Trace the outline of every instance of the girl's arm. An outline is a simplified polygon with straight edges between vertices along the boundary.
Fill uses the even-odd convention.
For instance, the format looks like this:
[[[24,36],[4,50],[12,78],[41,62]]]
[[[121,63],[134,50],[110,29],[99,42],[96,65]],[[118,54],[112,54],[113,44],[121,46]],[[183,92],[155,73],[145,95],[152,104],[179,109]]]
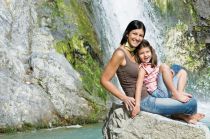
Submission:
[[[143,83],[144,77],[146,73],[146,71],[141,67],[139,70],[138,77],[136,85],[135,100],[135,106],[131,113],[131,117],[134,118],[140,111],[140,104],[141,94]]]
[[[124,102],[127,109],[133,109],[133,108],[135,104],[135,99],[131,97],[129,97],[123,94],[111,81],[111,80],[115,74],[117,70],[120,65],[123,65],[124,60],[125,56],[123,52],[121,51],[115,51],[115,52],[112,57],[109,61],[105,68],[103,72],[100,80],[101,84],[105,89],[118,98]]]

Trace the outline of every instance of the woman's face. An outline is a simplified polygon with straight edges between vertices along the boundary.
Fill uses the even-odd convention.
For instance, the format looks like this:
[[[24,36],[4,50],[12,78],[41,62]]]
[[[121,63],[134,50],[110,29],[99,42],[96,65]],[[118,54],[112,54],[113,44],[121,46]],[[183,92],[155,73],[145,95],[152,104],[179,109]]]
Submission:
[[[137,29],[130,31],[127,35],[128,39],[128,43],[129,43],[131,47],[137,47],[142,41],[144,37],[144,33],[143,29]]]
[[[139,57],[141,62],[143,63],[147,63],[150,62],[151,58],[152,58],[152,54],[150,48],[149,47],[145,47],[140,49],[139,48],[138,55]]]

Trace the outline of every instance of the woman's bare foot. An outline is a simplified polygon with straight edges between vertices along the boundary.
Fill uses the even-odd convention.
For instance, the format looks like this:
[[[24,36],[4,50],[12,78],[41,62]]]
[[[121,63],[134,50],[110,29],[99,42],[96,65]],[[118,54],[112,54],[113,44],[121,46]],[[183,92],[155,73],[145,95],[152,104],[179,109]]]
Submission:
[[[193,124],[195,124],[199,121],[205,117],[205,115],[201,113],[197,113],[193,115],[173,115],[172,118],[175,119],[179,119],[183,120],[188,123]]]
[[[199,121],[205,117],[205,114],[199,113],[195,113],[197,114],[191,115],[191,119],[195,119],[195,120]]]

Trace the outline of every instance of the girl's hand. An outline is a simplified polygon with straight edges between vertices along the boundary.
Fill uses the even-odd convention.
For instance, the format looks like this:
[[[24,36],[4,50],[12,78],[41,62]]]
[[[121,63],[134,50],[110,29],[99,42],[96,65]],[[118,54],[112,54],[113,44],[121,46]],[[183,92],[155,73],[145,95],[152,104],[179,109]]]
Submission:
[[[131,118],[134,118],[140,111],[140,106],[135,106],[131,113]]]
[[[135,99],[132,97],[125,96],[127,97],[122,100],[123,101],[125,105],[127,110],[130,111],[132,111],[135,105]]]
[[[176,94],[176,96],[172,96],[172,98],[179,101],[184,103],[188,102],[191,98],[192,96],[189,94],[183,93],[185,94]]]
[[[190,97],[191,99],[192,97],[192,95],[188,93],[184,92],[183,94],[186,96]]]

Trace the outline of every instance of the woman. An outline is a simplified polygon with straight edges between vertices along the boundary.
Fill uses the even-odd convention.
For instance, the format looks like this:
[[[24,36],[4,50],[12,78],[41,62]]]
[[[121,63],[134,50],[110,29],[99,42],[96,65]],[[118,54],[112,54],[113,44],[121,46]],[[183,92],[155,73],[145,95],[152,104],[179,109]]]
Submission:
[[[141,111],[142,110],[154,113],[168,115],[168,113],[173,115],[180,113],[175,109],[181,109],[183,114],[176,116],[176,118],[180,118],[188,122],[191,120],[196,121],[200,119],[200,115],[194,114],[197,110],[197,103],[195,99],[191,99],[187,96],[182,96],[188,101],[185,103],[183,103],[174,99],[168,98],[156,98],[149,95],[144,87],[141,92],[137,99],[141,98],[141,102],[140,100],[136,101],[140,103],[136,103],[135,96],[136,85],[138,74],[138,65],[135,60],[134,53],[135,48],[137,48],[144,38],[146,30],[144,25],[141,21],[135,20],[130,22],[127,27],[123,35],[120,45],[115,51],[112,56],[105,68],[100,80],[102,85],[111,93],[122,101],[128,111],[131,111],[131,116],[134,117],[137,115],[140,110],[136,111],[135,107],[141,107]],[[116,73],[125,94],[120,91],[111,81],[111,80]],[[161,68],[164,72],[163,78],[172,78],[170,74],[171,74],[170,69],[165,64]],[[172,80],[166,84],[169,89],[174,88]]]

